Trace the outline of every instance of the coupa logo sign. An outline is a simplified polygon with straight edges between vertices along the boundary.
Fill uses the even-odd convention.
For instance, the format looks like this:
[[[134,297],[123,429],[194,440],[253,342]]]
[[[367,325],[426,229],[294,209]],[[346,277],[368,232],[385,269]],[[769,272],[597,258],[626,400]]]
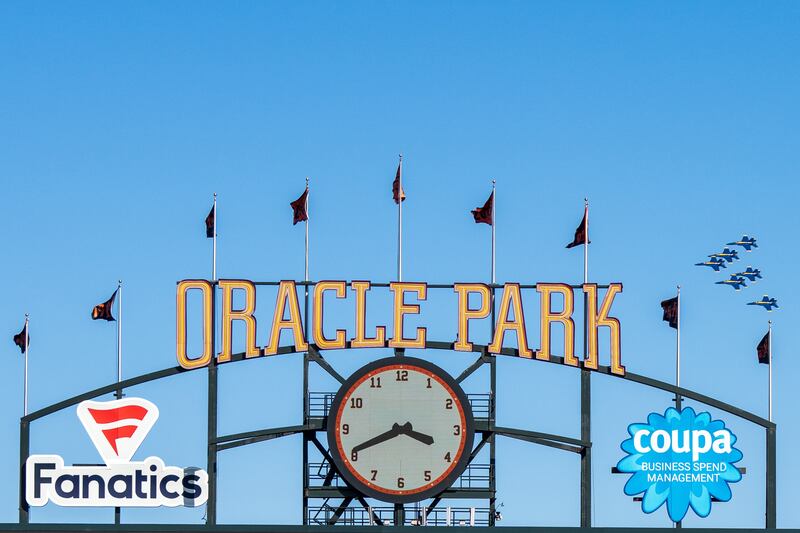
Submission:
[[[628,428],[629,438],[622,443],[621,447],[628,455],[619,462],[617,467],[620,472],[633,474],[624,487],[625,494],[632,496],[643,493],[642,508],[645,513],[653,513],[666,502],[670,519],[675,522],[682,521],[690,506],[699,517],[710,515],[712,499],[719,501],[729,501],[732,495],[729,484],[740,481],[742,476],[735,464],[743,458],[742,452],[733,447],[737,437],[719,420],[713,420],[708,412],[697,414],[691,407],[679,411],[670,406],[663,415],[651,412],[646,423],[631,424]]]
[[[159,457],[149,457],[140,462],[130,461],[158,418],[158,409],[152,402],[139,398],[128,398],[109,402],[83,401],[77,408],[78,417],[104,461],[106,466],[65,466],[62,457],[55,455],[31,455],[26,462],[26,501],[33,506],[43,506],[49,501],[61,506],[111,506],[115,507],[198,506],[207,502],[207,472],[194,468],[167,467]]]

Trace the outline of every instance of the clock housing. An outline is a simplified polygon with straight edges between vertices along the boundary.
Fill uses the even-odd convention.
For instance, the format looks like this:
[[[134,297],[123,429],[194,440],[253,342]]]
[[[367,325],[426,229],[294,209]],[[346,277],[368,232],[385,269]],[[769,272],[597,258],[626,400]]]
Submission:
[[[389,502],[402,503],[418,501],[437,495],[450,486],[466,467],[474,440],[474,420],[468,399],[458,383],[443,369],[425,360],[409,357],[390,357],[375,361],[361,368],[348,378],[335,396],[328,418],[327,432],[330,452],[337,469],[350,485],[366,496]]]

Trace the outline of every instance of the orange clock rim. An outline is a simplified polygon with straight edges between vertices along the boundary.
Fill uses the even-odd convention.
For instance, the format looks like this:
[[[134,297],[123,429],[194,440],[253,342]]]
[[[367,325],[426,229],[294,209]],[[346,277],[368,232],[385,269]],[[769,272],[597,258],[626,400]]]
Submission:
[[[331,409],[335,414],[335,423],[328,428],[329,441],[333,435],[336,445],[335,450],[331,449],[333,459],[341,473],[356,478],[346,480],[368,497],[396,503],[406,503],[425,499],[446,489],[460,474],[466,466],[468,455],[464,453],[468,444],[474,442],[474,423],[472,414],[466,411],[470,409],[468,399],[458,383],[444,370],[428,361],[411,357],[399,357],[395,356],[376,360],[355,371],[343,384],[333,401]],[[354,390],[372,376],[390,370],[412,368],[437,381],[454,397],[458,399],[457,408],[464,431],[464,436],[449,468],[438,477],[422,487],[406,490],[396,490],[379,487],[363,477],[341,453],[343,449],[339,430],[342,413],[342,407]]]

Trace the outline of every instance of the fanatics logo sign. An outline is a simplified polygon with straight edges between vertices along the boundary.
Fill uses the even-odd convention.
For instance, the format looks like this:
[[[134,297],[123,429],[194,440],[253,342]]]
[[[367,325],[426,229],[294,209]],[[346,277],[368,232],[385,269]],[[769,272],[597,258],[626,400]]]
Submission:
[[[62,506],[152,507],[161,506],[198,506],[206,503],[208,490],[208,477],[205,471],[195,468],[167,467],[159,457],[149,457],[141,462],[130,461],[158,418],[158,408],[152,403],[139,397],[104,402],[96,401],[83,401],[77,408],[78,417],[104,461],[106,466],[65,466],[63,458],[55,455],[31,455],[26,462],[26,501],[33,506],[43,506],[49,501]]]

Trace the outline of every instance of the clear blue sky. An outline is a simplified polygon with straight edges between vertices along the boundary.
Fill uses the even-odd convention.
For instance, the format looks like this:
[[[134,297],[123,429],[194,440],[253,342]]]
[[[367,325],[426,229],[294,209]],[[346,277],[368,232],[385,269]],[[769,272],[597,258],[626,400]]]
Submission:
[[[6,282],[0,314],[3,348],[0,466],[10,474],[0,485],[0,521],[16,521],[18,417],[21,411],[22,358],[10,339],[31,313],[31,408],[37,409],[115,379],[115,326],[89,320],[90,308],[110,295],[120,277],[125,283],[124,375],[129,377],[174,365],[174,289],[178,279],[210,276],[210,246],[202,227],[214,190],[219,194],[219,276],[267,280],[302,277],[302,226],[292,227],[288,203],[301,193],[305,176],[312,176],[312,279],[389,279],[394,275],[395,213],[390,191],[398,151],[405,153],[406,278],[440,282],[487,279],[489,227],[474,225],[468,211],[482,204],[497,179],[497,280],[579,282],[583,264],[580,249],[566,250],[588,195],[592,205],[590,278],[625,283],[614,309],[623,326],[623,359],[630,371],[670,381],[674,373],[674,331],[661,321],[659,302],[683,285],[683,385],[759,413],[766,413],[766,366],[756,364],[755,348],[771,317],[775,322],[775,417],[778,424],[778,524],[800,527],[796,488],[798,375],[797,202],[800,7],[795,3],[486,2],[276,3],[3,2],[0,6],[0,179],[3,185],[2,277]],[[300,521],[300,442],[297,436],[221,454],[219,522],[296,523]],[[504,524],[578,525],[578,458],[512,440],[498,446],[498,500],[503,503]],[[606,526],[669,525],[664,511],[648,517],[621,491],[625,478],[611,475],[628,425],[670,405],[669,396],[606,377],[594,379],[595,525]],[[300,423],[301,358],[293,356],[233,364],[222,371],[221,433]],[[578,435],[578,373],[571,369],[507,359],[499,361],[499,424]],[[161,418],[137,456],[154,453],[174,465],[205,465],[205,372],[199,371],[132,390],[160,405]],[[763,522],[763,432],[732,416],[723,417],[738,436],[748,474],[734,489],[733,503],[715,504],[710,519],[687,518],[686,526],[760,526]],[[738,263],[762,268],[765,279],[739,293],[713,283],[723,276],[692,265],[745,232],[757,237],[761,246]],[[62,454],[69,463],[99,460],[71,409],[34,425],[32,452]],[[424,307],[432,338],[451,341],[454,330],[450,299]],[[34,521],[111,521],[110,510],[33,509]],[[202,522],[202,510],[125,511],[125,521]],[[347,374],[377,353],[338,352],[330,360]],[[780,298],[781,310],[770,314],[744,304],[766,293]],[[456,373],[472,360],[462,355],[430,354],[430,358]],[[263,346],[272,302],[267,292],[259,305]],[[527,315],[533,346],[538,344],[535,300],[530,301]],[[485,378],[469,381],[468,392],[485,392]]]

